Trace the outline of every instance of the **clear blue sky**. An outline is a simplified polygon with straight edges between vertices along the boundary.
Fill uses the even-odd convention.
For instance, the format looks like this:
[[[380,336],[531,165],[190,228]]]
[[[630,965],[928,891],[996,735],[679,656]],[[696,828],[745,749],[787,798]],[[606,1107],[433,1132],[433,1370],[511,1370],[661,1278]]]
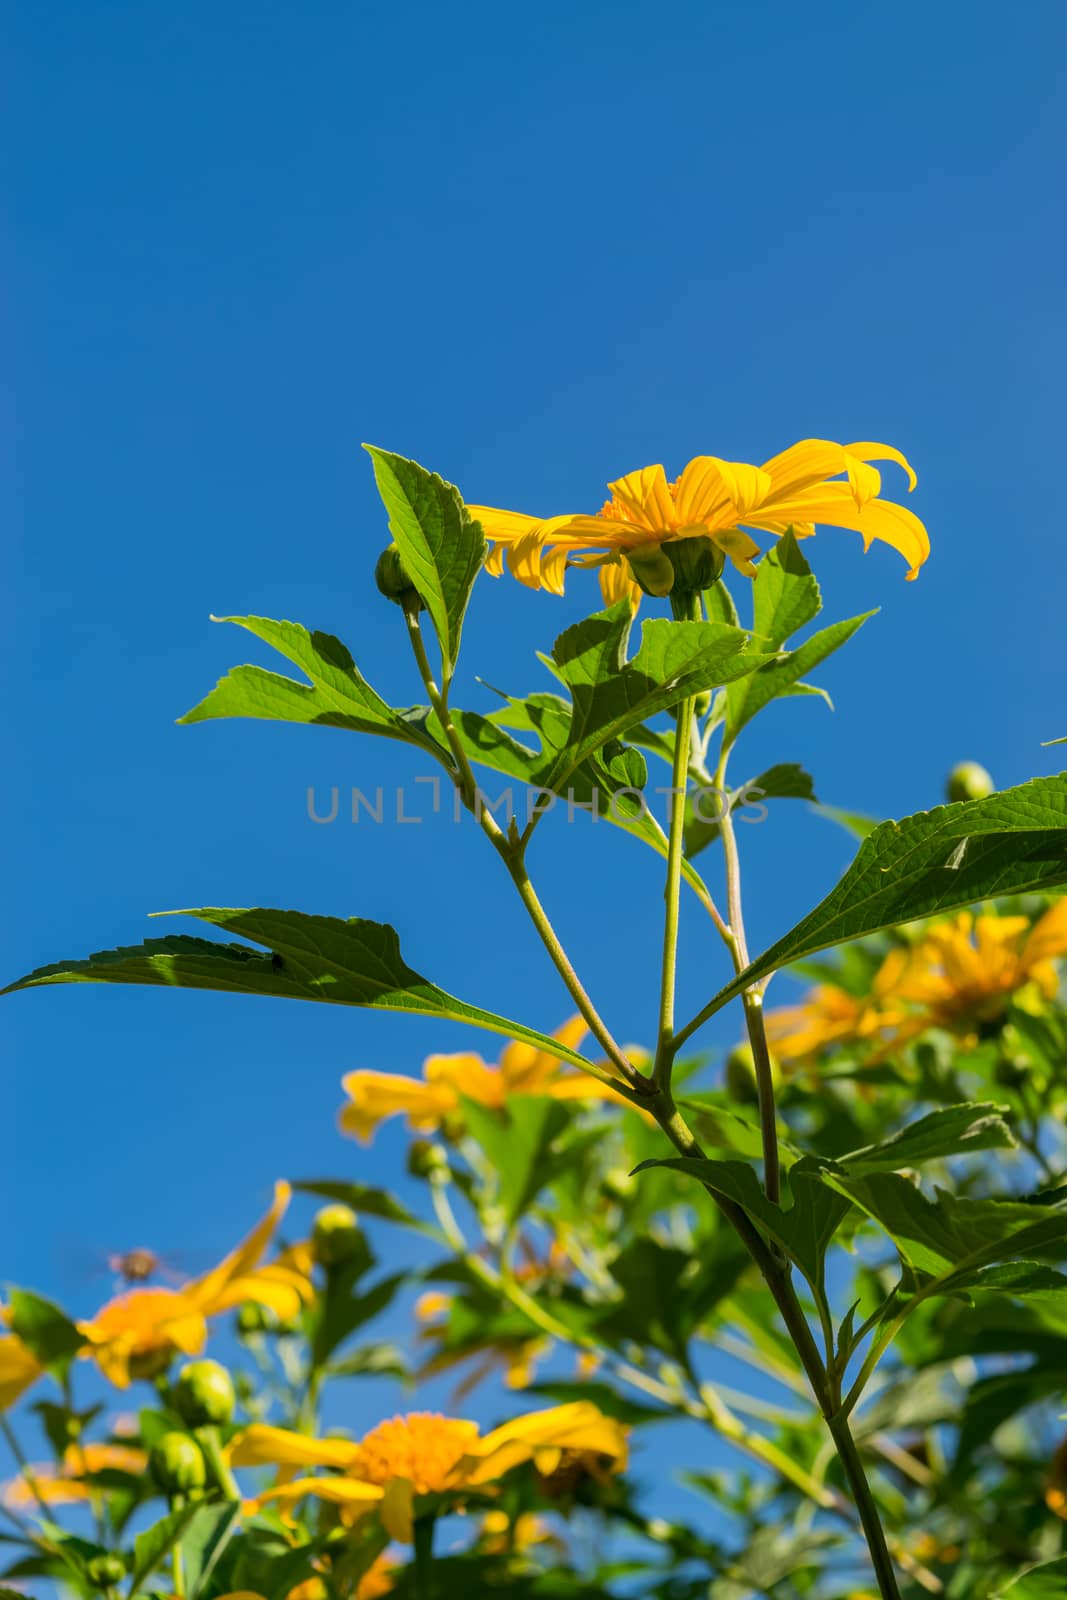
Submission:
[[[394,921],[413,965],[469,998],[550,1029],[569,1008],[472,826],[315,827],[305,816],[307,786],[395,785],[421,771],[403,751],[331,731],[242,723],[174,727],[230,663],[268,654],[207,615],[258,611],[341,634],[373,680],[403,703],[418,698],[393,611],[369,584],[385,527],[361,439],[417,456],[478,500],[544,512],[597,506],[607,478],[660,459],[672,473],[701,451],[756,462],[803,435],[890,440],[912,456],[935,554],[914,585],[896,554],[828,529],[809,548],[833,617],[882,606],[857,643],[821,675],[838,707],[786,702],[750,740],[744,769],[800,759],[828,803],[897,816],[935,803],[952,760],[981,759],[1004,786],[1060,764],[1039,742],[1065,732],[1062,518],[1056,494],[1063,440],[1063,110],[1055,95],[1067,29],[1054,0],[1023,7],[756,3],[367,5],[57,3],[6,8],[9,189],[7,687],[5,975],[151,935],[147,911],[200,904],[290,906]],[[389,1178],[405,1142],[395,1131],[364,1155],[333,1132],[341,1073],[356,1066],[415,1071],[426,1052],[477,1043],[461,1031],[372,1013],[205,995],[79,987],[24,994],[4,1003],[2,1274],[89,1310],[108,1292],[95,1256],[142,1241],[214,1260],[259,1213],[275,1175]],[[621,1036],[648,1039],[653,1011],[660,865],[627,839],[548,819],[533,862],[551,910]],[[851,855],[846,836],[799,805],[744,835],[754,944],[768,943],[828,888]],[[488,704],[472,673],[520,692],[545,684],[533,653],[596,601],[579,578],[563,602],[485,581],[465,644],[468,704]],[[710,940],[686,968],[685,1003],[695,1007],[722,975]]]

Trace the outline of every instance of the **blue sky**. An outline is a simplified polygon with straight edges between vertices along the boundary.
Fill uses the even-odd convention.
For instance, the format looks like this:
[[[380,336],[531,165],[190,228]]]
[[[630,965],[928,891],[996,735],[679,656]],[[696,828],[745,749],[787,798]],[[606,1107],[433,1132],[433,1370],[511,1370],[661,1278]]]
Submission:
[[[802,760],[828,803],[895,816],[936,804],[952,761],[980,759],[1003,786],[1060,766],[1040,742],[1067,731],[1062,664],[1062,534],[1055,496],[1063,431],[1063,108],[1054,95],[1066,28],[1060,8],[849,4],[469,4],[160,6],[58,3],[8,10],[9,224],[7,543],[6,974],[149,936],[148,911],[195,905],[275,905],[394,921],[413,965],[468,998],[549,1029],[569,1007],[473,826],[315,826],[306,815],[307,788],[409,784],[419,771],[405,752],[331,731],[242,723],[174,726],[232,662],[268,654],[208,613],[284,616],[342,635],[383,693],[417,700],[396,613],[369,581],[386,530],[361,439],[411,454],[456,482],[469,499],[545,512],[597,506],[608,478],[660,459],[672,474],[697,452],[758,461],[804,435],[890,440],[912,457],[935,554],[914,585],[895,553],[826,529],[809,548],[831,618],[882,607],[856,643],[820,675],[837,703],[785,702],[749,738],[741,768]],[[344,1175],[387,1182],[404,1150],[399,1130],[364,1154],[334,1133],[340,1074],[356,1066],[415,1071],[427,1052],[477,1043],[461,1030],[370,1013],[214,996],[75,987],[20,995],[4,1004],[2,1275],[91,1310],[110,1287],[95,1269],[103,1252],[145,1242],[211,1262],[261,1211],[275,1176]],[[647,1040],[653,1019],[660,865],[628,840],[549,818],[532,862],[545,899],[617,1033]],[[800,805],[744,835],[752,943],[761,948],[826,892],[851,855],[847,837]],[[563,602],[485,580],[465,639],[466,702],[487,706],[474,674],[522,693],[546,683],[534,653],[597,600],[579,577]],[[682,1003],[694,1009],[722,977],[721,957],[694,921]],[[707,1041],[732,1042],[732,1016]]]

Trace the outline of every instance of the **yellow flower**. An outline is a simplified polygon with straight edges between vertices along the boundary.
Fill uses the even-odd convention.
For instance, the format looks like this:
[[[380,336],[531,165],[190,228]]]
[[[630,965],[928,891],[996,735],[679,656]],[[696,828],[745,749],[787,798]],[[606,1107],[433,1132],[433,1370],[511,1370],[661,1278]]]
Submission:
[[[491,1109],[503,1109],[510,1094],[547,1096],[560,1099],[625,1101],[598,1080],[562,1064],[556,1057],[525,1043],[513,1042],[505,1047],[497,1064],[488,1064],[475,1052],[430,1056],[424,1064],[422,1079],[369,1070],[352,1071],[341,1080],[349,1100],[339,1114],[339,1129],[366,1144],[381,1122],[394,1115],[405,1114],[412,1129],[423,1132],[436,1131],[461,1111],[461,1096]],[[568,1048],[577,1049],[588,1031],[582,1019],[574,1016],[552,1035]]]
[[[4,1488],[3,1503],[12,1509],[21,1510],[43,1503],[51,1507],[90,1499],[92,1490],[85,1477],[109,1470],[122,1472],[134,1476],[142,1476],[147,1469],[148,1459],[145,1451],[128,1445],[104,1443],[74,1443],[68,1447],[60,1467],[50,1464],[33,1467],[33,1486],[24,1475],[13,1480]]]
[[[1032,926],[1026,917],[961,915],[931,928],[922,941],[910,950],[892,952],[883,968],[897,998],[921,1007],[922,1026],[956,1029],[996,1019],[1003,1011],[1011,997],[1033,985],[1034,998],[1051,999],[1057,994],[1059,979],[1053,959],[1067,952],[1067,898],[1060,900]]]
[[[207,1340],[207,1319],[252,1300],[271,1309],[286,1321],[297,1315],[302,1304],[314,1296],[306,1247],[293,1247],[274,1262],[261,1266],[260,1261],[289,1202],[290,1186],[283,1182],[276,1183],[272,1207],[248,1237],[213,1270],[176,1290],[152,1287],[132,1290],[107,1303],[92,1320],[78,1324],[103,1375],[121,1389],[128,1386],[133,1376],[149,1376],[166,1365],[176,1351],[193,1356],[202,1350]]]
[[[15,1334],[0,1335],[0,1412],[7,1410],[43,1373],[44,1369],[27,1346]]]
[[[598,566],[604,598],[610,601],[635,592],[625,558],[653,551],[665,541],[706,536],[749,577],[760,548],[747,530],[754,529],[780,535],[792,527],[797,537],[812,535],[818,524],[852,529],[862,535],[866,549],[877,538],[903,554],[913,579],[930,552],[925,526],[906,508],[880,498],[881,475],[869,462],[890,460],[905,468],[912,489],[916,478],[905,457],[891,446],[866,441],[843,446],[824,439],[802,440],[759,466],[707,456],[696,457],[671,484],[660,464],[637,470],[609,485],[611,497],[595,515],[558,515],[547,519],[473,504],[470,508],[491,542],[488,570],[500,574],[505,558],[513,575],[528,586],[562,594],[567,565]]]
[[[474,1422],[417,1412],[381,1423],[358,1443],[337,1439],[318,1440],[267,1425],[253,1424],[230,1445],[230,1461],[234,1467],[271,1464],[284,1468],[315,1466],[337,1469],[334,1476],[298,1477],[257,1496],[254,1508],[271,1501],[294,1502],[311,1495],[337,1505],[342,1522],[352,1525],[371,1513],[378,1516],[391,1539],[412,1543],[415,1496],[457,1494],[494,1483],[519,1464],[530,1462],[544,1475],[552,1474],[573,1458],[588,1459],[620,1471],[626,1464],[625,1431],[590,1402],[577,1402],[522,1416],[482,1436]]]
[[[1038,1003],[1056,996],[1059,980],[1054,958],[1067,953],[1067,901],[1064,897],[1032,925],[1027,917],[963,914],[930,926],[913,946],[891,950],[875,974],[868,995],[857,997],[829,983],[814,988],[798,1006],[774,1009],[767,1014],[768,1035],[775,1058],[785,1067],[809,1060],[839,1045],[874,1045],[873,1061],[935,1027],[967,1035],[1003,1014],[1011,998]]]

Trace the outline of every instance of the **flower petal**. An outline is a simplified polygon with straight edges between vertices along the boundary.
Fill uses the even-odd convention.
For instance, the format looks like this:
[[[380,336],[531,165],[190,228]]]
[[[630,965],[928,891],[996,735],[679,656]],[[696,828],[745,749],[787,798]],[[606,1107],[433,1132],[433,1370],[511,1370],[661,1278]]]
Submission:
[[[359,1457],[359,1447],[354,1442],[340,1439],[316,1439],[301,1433],[265,1424],[252,1424],[231,1441],[227,1453],[232,1466],[324,1466],[345,1469]]]

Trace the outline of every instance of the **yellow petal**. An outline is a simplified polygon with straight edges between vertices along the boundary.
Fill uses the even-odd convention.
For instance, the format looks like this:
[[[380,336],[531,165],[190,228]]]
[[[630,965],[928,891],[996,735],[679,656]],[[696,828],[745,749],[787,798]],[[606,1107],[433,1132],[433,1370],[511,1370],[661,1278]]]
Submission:
[[[400,1075],[359,1069],[344,1076],[341,1084],[351,1101],[342,1108],[339,1118],[341,1131],[367,1143],[381,1121],[398,1114],[406,1114],[412,1126],[420,1130],[432,1130],[439,1126],[443,1118],[455,1110],[458,1102],[455,1093],[446,1082],[432,1083]]]
[[[630,575],[629,570],[622,561],[614,559],[605,562],[597,569],[602,595],[606,605],[612,605],[623,599],[628,599],[634,612],[639,608],[642,592]]]
[[[209,1315],[231,1280],[244,1276],[258,1263],[289,1203],[291,1192],[290,1185],[282,1180],[275,1184],[273,1201],[269,1210],[244,1241],[210,1272],[186,1286],[183,1292]]]
[[[670,532],[678,525],[674,504],[663,467],[657,464],[631,473],[608,485],[615,499],[622,505],[637,528],[656,533]]]
[[[1052,906],[1034,925],[1024,945],[1021,959],[1027,969],[1040,961],[1044,961],[1067,953],[1067,896]]]
[[[807,520],[818,525],[835,526],[860,532],[866,550],[875,539],[886,543],[903,555],[909,566],[908,578],[913,579],[930,554],[929,539],[924,525],[911,511],[890,501],[876,499],[858,507],[849,485],[829,483],[801,493],[783,503],[774,502],[773,513],[778,521]],[[763,527],[764,521],[761,511],[748,519],[753,527]]]
[[[380,1506],[383,1499],[383,1489],[345,1476],[298,1478],[260,1494],[248,1503],[255,1509],[271,1502],[290,1504],[308,1497],[316,1498],[336,1505],[340,1508],[342,1521],[351,1525]]]
[[[41,1376],[44,1370],[27,1346],[13,1334],[0,1337],[0,1411],[6,1410]]]
[[[471,505],[467,507],[471,516],[479,522],[488,540],[505,545],[513,543],[524,537],[539,525],[542,519],[519,513],[483,506]]]
[[[898,450],[891,446],[881,443],[864,441],[845,445],[844,448],[847,453],[864,461],[890,460],[902,467],[909,479],[909,490],[913,490],[917,482],[917,477],[908,459]]]
[[[233,1466],[252,1466],[267,1465],[348,1467],[358,1458],[359,1447],[351,1441],[339,1439],[316,1439],[307,1435],[265,1424],[253,1424],[237,1436],[228,1447],[228,1456]]]
[[[491,1481],[521,1462],[531,1459],[535,1451],[548,1447],[585,1451],[607,1456],[619,1467],[625,1465],[627,1450],[625,1432],[619,1423],[603,1414],[591,1402],[579,1401],[518,1417],[486,1435],[471,1448],[456,1471],[462,1482],[474,1485]]]
[[[683,471],[675,490],[675,502],[680,526],[693,523],[717,525],[746,520],[747,514],[762,502],[771,491],[772,481],[769,472],[747,463],[727,461],[713,456],[700,456],[692,460]]]

